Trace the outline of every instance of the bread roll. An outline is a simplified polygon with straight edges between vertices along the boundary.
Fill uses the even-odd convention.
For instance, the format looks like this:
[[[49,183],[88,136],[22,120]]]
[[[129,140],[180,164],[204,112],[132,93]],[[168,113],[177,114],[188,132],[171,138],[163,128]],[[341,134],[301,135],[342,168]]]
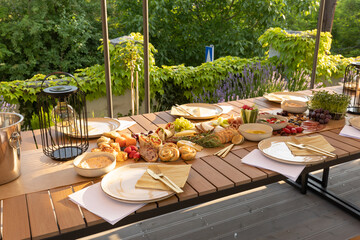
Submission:
[[[182,159],[186,161],[188,160],[192,160],[195,159],[195,158],[197,151],[193,148],[189,146],[185,145],[179,148],[179,149],[181,156]]]

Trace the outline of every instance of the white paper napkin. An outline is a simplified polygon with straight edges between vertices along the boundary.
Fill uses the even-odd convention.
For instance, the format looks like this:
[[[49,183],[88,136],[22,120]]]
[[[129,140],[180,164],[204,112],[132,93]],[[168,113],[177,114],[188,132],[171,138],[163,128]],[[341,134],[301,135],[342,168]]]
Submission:
[[[120,122],[120,127],[115,130],[120,131],[128,128],[137,123],[135,121],[131,121],[121,120],[115,119]]]
[[[102,218],[108,222],[113,225],[122,219],[145,205],[144,203],[139,204],[135,203],[125,203],[114,200],[109,197],[103,192],[101,188],[100,183],[95,184],[74,193],[69,195],[70,200],[93,213],[98,216]]]
[[[273,160],[263,155],[261,151],[257,149],[255,149],[243,158],[241,162],[254,166],[270,170],[277,172],[285,176],[294,181],[296,181],[296,180],[301,173],[305,167],[305,165],[298,165],[283,163]]]
[[[355,128],[351,126],[345,125],[344,127],[339,134],[339,135],[343,136],[348,137],[359,139],[360,139],[360,131]]]
[[[234,108],[232,106],[224,105],[220,105],[222,106],[218,106],[221,107],[223,110],[222,114],[223,113],[225,114],[229,112]]]

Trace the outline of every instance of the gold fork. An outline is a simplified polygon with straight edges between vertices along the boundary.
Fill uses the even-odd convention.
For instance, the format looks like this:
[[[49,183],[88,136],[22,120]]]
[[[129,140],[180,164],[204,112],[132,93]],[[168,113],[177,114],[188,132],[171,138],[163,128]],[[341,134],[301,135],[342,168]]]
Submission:
[[[156,174],[160,177],[166,179],[173,187],[177,189],[176,193],[182,193],[183,191],[180,187],[176,185],[173,181],[163,174],[160,169],[157,165],[153,165],[152,167],[151,165],[151,168],[154,172]]]

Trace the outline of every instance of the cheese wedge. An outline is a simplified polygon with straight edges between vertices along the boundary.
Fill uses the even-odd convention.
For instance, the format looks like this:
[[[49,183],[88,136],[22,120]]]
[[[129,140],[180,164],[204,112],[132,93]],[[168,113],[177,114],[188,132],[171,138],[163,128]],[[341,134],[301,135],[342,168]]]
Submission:
[[[179,132],[175,133],[174,137],[175,136],[176,137],[191,136],[195,135],[197,132],[194,130],[186,130]]]

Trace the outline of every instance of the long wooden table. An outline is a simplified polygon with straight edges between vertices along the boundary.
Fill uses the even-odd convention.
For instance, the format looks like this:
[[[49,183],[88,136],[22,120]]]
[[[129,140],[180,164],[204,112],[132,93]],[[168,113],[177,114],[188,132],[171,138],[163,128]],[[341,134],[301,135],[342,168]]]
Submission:
[[[241,159],[251,151],[257,148],[257,142],[246,141],[244,144],[234,147],[227,157],[223,159],[212,155],[216,149],[209,150],[194,160],[185,162],[192,165],[189,177],[182,193],[161,201],[148,204],[114,225],[109,224],[97,216],[73,203],[68,199],[68,195],[101,180],[94,179],[84,182],[42,191],[29,193],[0,200],[2,210],[0,219],[1,239],[41,239],[45,238],[64,239],[80,237],[149,218],[233,194],[269,184],[282,180],[288,180],[284,176],[269,170],[253,167],[242,163]],[[306,167],[298,181],[290,183],[299,187],[304,194],[309,187],[315,188],[319,186],[325,190],[330,167],[338,164],[360,158],[360,140],[343,137],[338,135],[341,127],[317,133],[325,137],[328,142],[336,148],[335,152],[338,157],[332,159],[328,158],[322,163]],[[121,118],[125,120],[132,120],[138,123],[125,131],[136,133],[155,129],[160,126],[164,126],[168,122],[174,121],[174,117],[167,112],[159,112]],[[239,109],[242,105],[255,103],[262,112],[281,108],[279,104],[270,102],[261,97],[250,99],[221,103],[225,105],[231,105],[235,108],[229,114],[239,114]],[[22,154],[26,156],[27,151],[36,149],[32,132],[23,132]],[[324,169],[323,179],[317,180],[310,175],[312,171]],[[41,145],[39,134],[35,130],[35,135],[38,145]],[[332,87],[326,89],[341,92],[340,87]],[[344,208],[356,216],[356,210]],[[302,93],[311,94],[310,90]]]

